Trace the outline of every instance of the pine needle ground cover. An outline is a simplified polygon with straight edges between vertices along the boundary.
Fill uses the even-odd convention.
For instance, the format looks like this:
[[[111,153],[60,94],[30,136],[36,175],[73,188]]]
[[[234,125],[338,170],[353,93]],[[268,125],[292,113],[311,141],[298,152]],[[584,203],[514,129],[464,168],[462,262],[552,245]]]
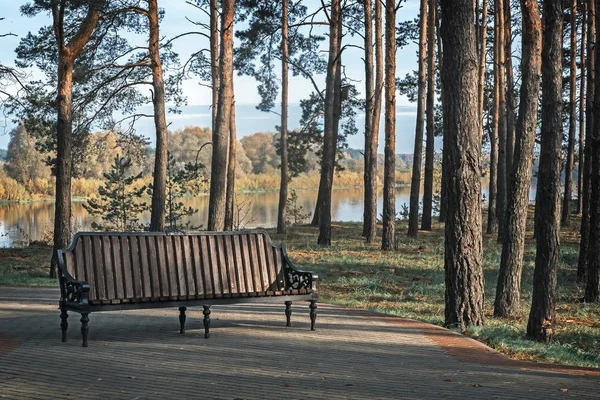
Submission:
[[[355,223],[334,225],[332,248],[315,245],[319,229],[305,226],[290,228],[286,236],[271,234],[275,240],[285,242],[292,260],[305,269],[316,271],[320,276],[319,286],[323,303],[362,308],[439,325],[443,324],[444,313],[443,228],[438,224],[432,232],[419,232],[419,239],[409,239],[404,235],[407,226],[398,225],[397,248],[396,252],[381,252],[380,243],[366,244],[361,235],[362,225]],[[534,264],[535,246],[529,233],[526,249],[522,288],[521,316],[514,319],[493,318],[493,302],[501,250],[494,236],[485,236],[484,255],[486,287],[486,327],[470,330],[467,334],[485,343],[512,358],[534,360],[580,366],[600,368],[600,304],[586,304],[579,302],[583,295],[584,286],[576,281],[578,245],[575,221],[570,228],[562,233],[561,257],[558,274],[557,322],[554,341],[549,346],[525,339],[525,330],[530,304]],[[47,278],[51,247],[31,246],[26,248],[0,250],[0,285],[21,286],[56,286],[56,280]]]
[[[293,228],[286,237],[275,236],[286,244],[291,259],[307,270],[317,271],[322,302],[365,309],[440,325],[444,323],[444,242],[443,227],[439,225],[431,232],[419,232],[419,239],[408,239],[405,234],[407,226],[400,224],[397,231],[397,250],[393,252],[381,252],[380,243],[366,244],[361,236],[362,224],[335,224],[333,234],[334,241],[331,249],[316,246],[318,229],[309,227]],[[525,339],[526,327],[531,298],[535,253],[535,245],[528,231],[521,295],[521,313],[518,319],[499,319],[493,317],[493,303],[502,248],[496,242],[496,237],[488,236],[484,237],[485,299],[486,320],[485,327],[469,330],[466,334],[483,342],[514,359],[525,359],[579,366],[600,368],[600,304],[584,304],[579,300],[583,297],[584,285],[577,283],[576,275],[578,254],[578,243],[575,228],[578,224],[572,223],[573,227],[563,233],[557,292],[557,319],[554,341],[547,345]]]

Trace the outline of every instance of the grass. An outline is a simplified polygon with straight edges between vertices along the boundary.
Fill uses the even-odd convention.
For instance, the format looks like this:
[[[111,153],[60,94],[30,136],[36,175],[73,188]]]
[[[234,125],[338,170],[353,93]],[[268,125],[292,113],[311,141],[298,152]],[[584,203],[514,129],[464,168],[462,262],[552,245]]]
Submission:
[[[362,228],[360,224],[335,224],[334,229],[334,240],[331,248],[323,248],[316,245],[317,229],[303,226],[295,228],[285,237],[276,237],[285,243],[293,261],[320,274],[319,286],[323,302],[366,309],[441,325],[444,321],[444,311],[443,226],[437,226],[433,232],[420,232],[417,240],[405,237],[406,225],[400,225],[397,231],[397,251],[387,253],[380,250],[380,243],[366,244],[360,234]],[[551,344],[538,343],[524,338],[531,301],[535,248],[532,238],[527,239],[521,294],[521,312],[518,318],[504,319],[493,318],[493,302],[502,249],[491,235],[484,238],[485,310],[486,321],[484,327],[471,329],[464,333],[483,342],[512,358],[600,368],[600,305],[580,303],[585,287],[576,281],[578,246],[576,231],[578,224],[574,221],[571,228],[563,232],[560,263],[558,269],[558,279],[555,336]]]
[[[340,223],[333,226],[333,243],[330,249],[316,245],[318,232],[316,228],[305,226],[292,228],[285,237],[273,234],[275,239],[286,243],[291,259],[307,270],[313,270],[320,275],[319,285],[322,302],[366,309],[441,325],[444,321],[443,227],[439,225],[431,232],[420,232],[417,240],[405,237],[406,225],[399,225],[397,232],[397,250],[393,252],[381,252],[380,243],[366,244],[360,234],[362,227],[356,223]],[[522,301],[520,317],[511,319],[493,318],[493,302],[501,250],[494,237],[484,236],[485,310],[486,318],[485,327],[470,329],[466,334],[485,343],[512,358],[533,360],[588,367],[600,368],[600,304],[584,304],[579,301],[583,296],[584,287],[575,280],[578,252],[577,221],[573,220],[571,228],[563,230],[558,279],[555,334],[554,341],[547,345],[525,339],[525,329],[531,301],[535,248],[530,232],[526,244],[525,260],[522,282]],[[47,278],[51,248],[34,246],[29,248],[0,250],[0,285],[23,286],[56,286],[56,280]]]
[[[0,285],[9,286],[57,286],[57,280],[48,277],[49,265],[52,253],[52,248],[48,246],[32,246],[24,248],[20,248],[0,249]]]

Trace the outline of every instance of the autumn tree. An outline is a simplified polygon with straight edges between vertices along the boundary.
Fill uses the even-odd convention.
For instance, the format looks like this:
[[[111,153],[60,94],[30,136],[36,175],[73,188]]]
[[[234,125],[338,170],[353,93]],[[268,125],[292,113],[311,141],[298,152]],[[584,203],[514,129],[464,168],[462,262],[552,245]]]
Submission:
[[[442,79],[444,138],[448,141],[444,158],[447,173],[448,209],[445,232],[445,326],[461,329],[482,325],[484,320],[483,307],[484,285],[482,251],[481,212],[481,162],[480,129],[477,86],[478,78],[476,40],[473,21],[474,15],[473,2],[469,0],[441,0],[442,23],[441,34],[444,51],[444,62],[442,72]]]
[[[532,175],[533,154],[536,136],[538,109],[538,98],[540,82],[542,37],[541,19],[537,2],[532,0],[521,0],[522,20],[522,53],[521,70],[522,78],[519,110],[516,131],[516,143],[514,155],[514,161],[510,176],[509,192],[507,210],[506,234],[503,246],[494,306],[494,316],[499,317],[516,316],[520,314],[520,292],[525,242],[525,236],[530,187]]]
[[[536,201],[536,229],[537,239],[532,302],[527,329],[527,337],[540,341],[548,341],[552,338],[555,315],[557,268],[559,256],[560,185],[561,177],[562,113],[562,25],[563,13],[561,0],[544,0],[542,7],[543,12],[542,55],[541,67],[542,79],[542,113],[540,157]]]
[[[23,124],[20,124],[9,132],[10,138],[7,149],[7,154],[6,163],[4,166],[8,176],[22,184],[42,178],[48,180],[50,172],[43,155],[37,151],[35,144],[35,140],[27,131]]]

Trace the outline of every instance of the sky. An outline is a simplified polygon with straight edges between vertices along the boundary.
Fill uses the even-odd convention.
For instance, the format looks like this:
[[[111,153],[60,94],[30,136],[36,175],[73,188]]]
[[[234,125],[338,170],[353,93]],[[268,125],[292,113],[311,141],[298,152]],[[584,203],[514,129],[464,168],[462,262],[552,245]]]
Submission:
[[[237,114],[238,135],[243,136],[260,131],[273,131],[278,116],[253,109],[260,102],[254,78],[236,75],[234,81],[236,103],[239,107]],[[17,36],[2,38],[0,49],[0,62],[6,65],[13,65],[15,56],[14,49],[18,44],[20,39],[29,32],[36,32],[41,26],[49,24],[51,20],[50,15],[40,15],[34,18],[27,18],[20,15],[19,9],[25,0],[0,0],[0,17],[4,17],[5,21],[0,21],[0,33],[13,33]],[[199,81],[192,79],[184,85],[184,93],[187,98],[188,107],[183,107],[181,115],[167,115],[169,129],[173,130],[192,125],[209,126],[210,103],[211,99],[210,89],[201,85]],[[165,17],[161,25],[161,36],[170,38],[195,28],[187,19],[207,22],[206,15],[188,4],[183,0],[159,0],[159,6],[165,9]],[[405,96],[397,96],[397,153],[413,153],[416,109]],[[299,126],[298,105],[301,99],[308,97],[313,88],[309,81],[301,77],[290,77],[289,93],[290,111],[289,127],[293,129]],[[364,65],[360,49],[350,47],[346,50],[342,59],[347,76],[354,80],[359,93],[364,91]],[[397,51],[397,76],[402,77],[417,68],[417,47],[415,43]],[[180,56],[181,60],[186,60],[191,53],[208,46],[207,39],[193,35],[177,39],[174,43],[174,49]],[[407,0],[398,11],[397,22],[416,18],[418,14],[419,0]],[[350,146],[356,148],[364,148],[364,115],[358,119],[359,134],[349,139]],[[9,139],[8,134],[13,124],[9,121],[0,121],[0,148],[6,148]],[[152,120],[139,122],[136,129],[154,142]],[[325,88],[325,75],[313,77],[321,89]],[[361,38],[346,36],[343,42],[360,44]],[[381,120],[380,151],[383,151],[383,119]],[[306,0],[307,7],[318,4],[319,0]]]

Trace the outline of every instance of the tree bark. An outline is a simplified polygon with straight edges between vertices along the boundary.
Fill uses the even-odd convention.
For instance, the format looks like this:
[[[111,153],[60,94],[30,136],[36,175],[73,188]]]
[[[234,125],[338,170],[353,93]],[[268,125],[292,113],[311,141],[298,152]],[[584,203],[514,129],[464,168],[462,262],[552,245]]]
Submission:
[[[498,7],[496,4],[494,12],[494,36],[495,38],[493,51],[494,67],[493,109],[492,124],[492,129],[490,135],[490,154],[489,177],[488,204],[487,233],[491,234],[497,231],[497,208],[498,162],[498,139],[499,119],[501,118],[500,107],[500,51],[498,38],[500,29],[499,28]]]
[[[419,19],[420,23],[419,39],[418,72],[417,116],[416,125],[412,172],[409,209],[408,236],[417,238],[418,234],[419,207],[421,178],[424,126],[425,113],[426,91],[427,79],[426,81],[427,51],[426,43],[427,37],[427,0],[421,0],[420,13]],[[386,64],[388,52],[386,46]],[[386,99],[386,111],[387,109],[387,97]],[[386,114],[386,125],[387,123],[387,112]]]
[[[446,141],[445,136],[442,131],[443,138],[442,151],[442,157],[440,201],[439,222],[445,222],[447,213],[447,177],[446,164],[443,160],[446,149]],[[436,11],[436,30],[438,54],[438,67],[441,75],[443,67],[443,55],[441,38],[440,33],[440,22],[439,13]],[[440,85],[440,90],[441,98],[443,98],[443,87]],[[486,5],[488,0],[483,0]]]
[[[479,39],[481,42],[481,46],[479,56],[479,73],[478,75],[479,79],[478,84],[479,94],[478,98],[479,108],[479,119],[482,123],[481,137],[483,137],[483,125],[484,103],[485,74],[486,68],[487,44],[487,31],[488,9],[489,4],[488,0],[483,0],[482,23],[481,36]],[[483,142],[482,138],[480,142]]]
[[[57,91],[57,134],[55,208],[53,239],[53,254],[49,273],[50,277],[56,277],[57,250],[67,248],[71,240],[71,187],[72,169],[73,117],[72,113],[73,105],[73,74],[75,61],[89,40],[99,20],[105,1],[90,2],[86,16],[77,32],[70,42],[66,43],[64,28],[64,4],[59,5],[57,1],[52,1],[52,9],[54,33],[56,39],[58,52]]]
[[[442,71],[442,82],[444,125],[445,138],[448,142],[444,161],[447,165],[448,179],[448,213],[445,231],[445,326],[463,330],[470,326],[481,326],[484,321],[483,305],[484,293],[484,279],[482,266],[481,159],[480,126],[478,104],[478,56],[475,42],[473,6],[472,0],[441,0],[442,22],[441,33],[444,49],[444,65]]]
[[[574,163],[575,141],[576,135],[577,113],[576,115],[577,107],[576,103],[577,69],[576,57],[577,53],[577,27],[576,22],[577,4],[577,0],[572,0],[570,10],[571,13],[570,20],[571,33],[570,38],[570,77],[569,83],[570,87],[570,94],[569,99],[570,103],[569,124],[569,129],[567,151],[567,156],[565,168],[565,183],[562,208],[561,213],[561,225],[566,227],[570,225],[570,205],[572,194],[572,179]]]
[[[503,247],[494,307],[494,316],[499,317],[518,316],[520,312],[520,290],[523,261],[529,193],[532,175],[533,154],[535,142],[537,124],[541,63],[541,36],[542,32],[540,15],[537,0],[521,0],[522,18],[522,82],[520,94],[520,107],[516,130],[517,139],[511,176],[507,209],[507,229]]]
[[[211,59],[212,97],[212,127],[211,125],[212,132],[215,132],[217,121],[217,114],[219,94],[219,46],[218,9],[218,0],[210,0],[210,55]]]
[[[585,131],[585,124],[586,92],[586,31],[587,27],[586,14],[586,1],[582,1],[581,5],[582,15],[581,37],[580,48],[580,72],[579,121],[579,134],[578,157],[578,176],[577,203],[576,210],[577,214],[581,214],[583,207],[583,181],[584,159]]]
[[[500,243],[503,239],[505,230],[505,222],[507,187],[506,157],[507,139],[506,98],[506,85],[505,64],[506,60],[505,51],[505,19],[504,8],[506,0],[499,0],[495,2],[497,9],[498,27],[497,34],[498,56],[498,73],[499,71],[498,84],[499,99],[498,108],[498,142],[497,197],[497,207],[496,212],[498,221],[498,239]]]
[[[563,12],[561,0],[543,0],[543,36],[542,63],[542,114],[540,160],[537,189],[538,193],[536,204],[537,228],[536,254],[532,302],[527,329],[527,337],[540,341],[548,341],[552,338],[555,313],[557,268],[560,244],[559,237],[560,202],[562,126],[562,27]]]
[[[286,229],[286,208],[288,193],[289,172],[288,151],[288,81],[289,69],[288,60],[289,54],[288,43],[289,25],[288,12],[288,0],[282,0],[282,39],[281,43],[282,61],[282,91],[280,141],[281,157],[281,168],[280,184],[278,214],[277,227],[277,233],[285,233]]]
[[[433,195],[433,183],[435,148],[434,125],[435,80],[435,25],[437,6],[437,0],[429,0],[429,8],[427,20],[427,66],[428,70],[427,75],[427,86],[426,117],[427,121],[426,130],[425,174],[424,179],[423,208],[423,212],[421,230],[431,231],[432,227]]]
[[[591,147],[590,152],[591,173],[589,178],[590,189],[591,195],[589,203],[589,230],[587,278],[584,301],[589,302],[595,302],[599,300],[600,296],[600,130],[597,128],[600,127],[600,67],[597,65],[600,60],[600,46],[595,46],[595,81],[593,109],[594,127],[587,139]],[[600,24],[600,14],[597,13],[595,22],[597,28]]]
[[[168,152],[168,133],[166,120],[165,103],[165,91],[162,67],[160,56],[159,14],[157,0],[148,0],[148,7],[149,35],[149,55],[151,62],[153,89],[153,97],[154,117],[156,137],[156,149],[153,182],[151,213],[150,231],[156,231],[160,232],[165,230],[165,213],[167,174]]]
[[[364,10],[365,38],[364,42],[365,50],[365,91],[366,103],[365,126],[365,147],[364,188],[364,204],[363,233],[367,243],[373,243],[377,234],[377,147],[379,123],[379,114],[376,114],[375,105],[381,96],[380,89],[374,81],[373,38],[373,6],[371,0],[365,0],[363,6]],[[376,37],[377,45],[381,47],[381,37]]]
[[[395,116],[396,110],[395,80],[396,64],[396,37],[395,33],[396,19],[396,10],[395,0],[386,0],[385,5],[385,42],[386,46],[385,53],[385,84],[386,88],[385,93],[385,151],[383,202],[383,221],[382,250],[387,251],[395,249],[395,222],[396,218],[395,203],[395,124],[396,120]]]
[[[511,0],[506,0],[504,9],[505,13],[505,56],[506,88],[506,149],[506,160],[507,192],[509,189],[510,181],[508,180],[514,160],[515,142],[515,104],[513,72],[512,53],[512,23]]]
[[[330,19],[330,32],[329,57],[326,81],[325,108],[325,122],[322,164],[319,191],[321,202],[316,205],[319,210],[319,231],[318,244],[329,246],[331,242],[331,196],[337,144],[337,121],[339,117],[339,102],[338,98],[340,94],[339,82],[341,75],[340,66],[341,34],[340,30],[341,22],[341,15],[340,0],[333,0],[331,4]]]
[[[577,275],[579,281],[586,281],[589,244],[590,212],[590,196],[591,198],[590,183],[592,158],[591,147],[591,138],[593,134],[594,126],[594,113],[593,104],[595,93],[595,32],[596,28],[595,13],[595,1],[590,1],[587,5],[587,21],[588,25],[587,34],[587,71],[586,116],[586,136],[584,148],[583,187],[582,212],[582,216],[580,232],[581,236]]]
[[[235,179],[237,143],[236,133],[235,108],[235,97],[233,96],[230,116],[229,139],[228,159],[227,170],[226,197],[225,231],[233,231],[234,213],[235,189]],[[231,81],[233,86],[233,70],[232,72]]]
[[[231,109],[233,97],[233,89],[231,80],[233,67],[233,31],[235,4],[234,0],[222,0],[221,29],[221,43],[219,65],[219,96],[215,131],[212,134],[212,149],[211,172],[208,218],[208,231],[224,231],[226,201],[226,188],[229,126],[231,118]]]

